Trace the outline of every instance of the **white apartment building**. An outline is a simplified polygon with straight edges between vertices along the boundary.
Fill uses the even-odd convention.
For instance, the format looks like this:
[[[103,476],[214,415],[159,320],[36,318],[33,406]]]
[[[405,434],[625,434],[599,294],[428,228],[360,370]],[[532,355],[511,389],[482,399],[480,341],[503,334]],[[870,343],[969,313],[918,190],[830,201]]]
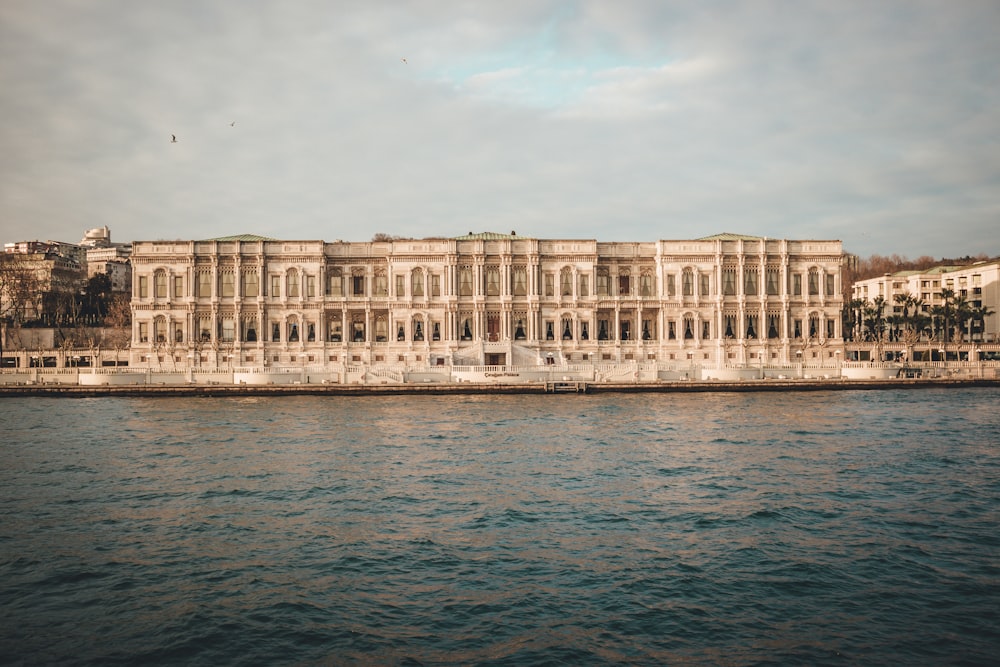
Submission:
[[[951,290],[955,296],[965,300],[969,306],[977,309],[983,307],[994,312],[982,319],[973,318],[968,321],[960,342],[971,342],[1000,343],[1000,265],[1000,260],[978,262],[964,266],[939,266],[923,271],[903,271],[857,282],[852,287],[852,298],[872,304],[880,297],[884,300],[883,315],[887,318],[902,313],[902,307],[896,302],[897,295],[909,295],[919,300],[918,310],[929,316],[935,309],[943,304],[942,290]]]
[[[287,365],[378,364],[510,366],[663,360],[710,366],[831,360],[843,350],[841,270],[844,258],[841,242],[784,240],[726,234],[701,239],[646,242],[529,239],[515,234],[473,233],[461,237],[362,242],[275,239],[246,235],[199,241],[140,241],[133,244],[131,365],[278,367]]]

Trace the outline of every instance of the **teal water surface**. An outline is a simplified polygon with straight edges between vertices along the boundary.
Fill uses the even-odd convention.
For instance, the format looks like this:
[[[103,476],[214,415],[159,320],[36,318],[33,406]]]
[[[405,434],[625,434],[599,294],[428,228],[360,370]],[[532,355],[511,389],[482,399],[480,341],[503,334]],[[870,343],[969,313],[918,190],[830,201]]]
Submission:
[[[484,665],[689,664],[993,664],[1000,653],[1000,390],[982,388],[828,392],[535,396],[3,399],[0,405],[0,664],[304,665],[319,664]]]

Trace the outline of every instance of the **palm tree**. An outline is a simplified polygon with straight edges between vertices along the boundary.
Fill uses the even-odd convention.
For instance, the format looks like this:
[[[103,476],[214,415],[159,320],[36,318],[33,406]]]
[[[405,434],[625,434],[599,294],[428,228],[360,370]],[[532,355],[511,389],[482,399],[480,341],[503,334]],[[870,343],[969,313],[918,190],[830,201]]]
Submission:
[[[966,327],[967,323],[971,321],[972,317],[972,305],[968,302],[964,296],[958,296],[953,300],[953,305],[955,316],[955,329],[958,333],[960,342],[965,339]]]
[[[870,303],[866,302],[862,308],[866,333],[865,338],[870,341],[880,341],[884,330],[884,312],[885,300],[883,296],[878,296]]]
[[[969,330],[969,336],[971,341],[974,336],[978,334],[981,343],[984,338],[982,338],[985,327],[985,319],[995,314],[995,311],[984,305],[970,307]]]
[[[856,340],[860,338],[862,333],[863,309],[866,301],[859,299],[851,299],[844,304],[843,317],[843,330],[845,333],[845,339],[850,340]]]
[[[953,289],[947,288],[943,288],[940,293],[942,301],[941,305],[936,306],[932,309],[932,313],[943,322],[943,343],[949,342],[951,333],[951,328],[954,317],[954,308],[956,295]]]

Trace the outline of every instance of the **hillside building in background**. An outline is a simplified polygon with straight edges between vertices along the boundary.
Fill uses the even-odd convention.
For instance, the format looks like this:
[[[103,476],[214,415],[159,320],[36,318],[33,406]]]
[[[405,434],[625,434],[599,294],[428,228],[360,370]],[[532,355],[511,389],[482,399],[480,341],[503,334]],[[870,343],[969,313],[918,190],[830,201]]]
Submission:
[[[841,272],[844,255],[840,240],[784,240],[725,234],[700,239],[647,242],[530,239],[513,234],[479,233],[453,238],[359,242],[275,239],[248,235],[197,241],[140,241],[133,244],[131,365],[142,366],[323,367],[334,364],[506,366],[655,361],[704,366],[788,364],[798,361],[819,365],[843,353]]]

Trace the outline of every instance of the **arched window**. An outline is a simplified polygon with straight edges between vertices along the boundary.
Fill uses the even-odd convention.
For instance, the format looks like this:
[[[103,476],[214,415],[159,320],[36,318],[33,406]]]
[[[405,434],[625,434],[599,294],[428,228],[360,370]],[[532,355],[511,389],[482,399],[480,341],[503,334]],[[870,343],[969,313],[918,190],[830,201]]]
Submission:
[[[388,295],[388,279],[386,271],[383,269],[379,269],[375,272],[373,288],[374,296],[383,297]]]
[[[811,296],[819,296],[819,271],[816,267],[809,269],[808,278],[808,294]]]
[[[165,271],[161,269],[157,269],[154,274],[154,298],[167,298],[167,275]]]
[[[159,343],[163,343],[167,342],[167,325],[165,317],[159,316],[154,319],[154,342]]]
[[[560,273],[560,296],[572,296],[573,292],[572,269],[569,267],[564,267]]]
[[[416,297],[424,295],[424,277],[422,269],[416,268],[412,271],[411,278],[411,287],[412,295]]]
[[[622,296],[627,296],[631,294],[631,277],[629,272],[626,268],[619,272],[618,279],[618,294]],[[627,338],[622,338],[622,340],[627,340]]]
[[[333,268],[329,270],[327,281],[327,295],[337,297],[343,296],[342,270],[338,268]]]
[[[640,276],[640,296],[649,297],[654,295],[653,290],[653,278],[652,273],[648,271],[644,271]]]

